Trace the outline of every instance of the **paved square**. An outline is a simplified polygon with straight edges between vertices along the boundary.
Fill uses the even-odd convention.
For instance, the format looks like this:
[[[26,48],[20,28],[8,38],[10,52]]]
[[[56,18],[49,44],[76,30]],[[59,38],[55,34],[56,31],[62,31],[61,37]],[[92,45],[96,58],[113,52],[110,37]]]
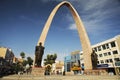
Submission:
[[[108,76],[100,75],[102,76],[92,75],[74,75],[68,76],[56,75],[44,76],[40,76],[26,75],[25,74],[23,75],[18,76],[20,75],[11,75],[0,78],[0,80],[120,80],[120,76],[112,76],[106,75]]]

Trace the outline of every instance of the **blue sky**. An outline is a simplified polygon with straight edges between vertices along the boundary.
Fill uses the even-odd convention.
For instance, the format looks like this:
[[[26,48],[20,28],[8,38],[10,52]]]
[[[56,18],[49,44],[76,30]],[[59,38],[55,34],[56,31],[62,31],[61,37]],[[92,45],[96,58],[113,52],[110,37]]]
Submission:
[[[35,46],[36,46],[41,33],[45,23],[48,17],[52,10],[56,5],[62,1],[63,0],[0,0],[0,46],[11,48],[15,55],[15,56],[19,57],[21,51],[26,52],[26,56],[31,56],[32,58],[35,52]],[[89,37],[90,41],[92,45],[111,38],[115,36],[120,34],[120,0],[67,0],[71,2],[71,3],[78,12],[83,22]],[[63,6],[62,6],[58,11],[54,18],[54,19],[52,23],[48,34],[45,43],[45,51],[44,56],[45,58],[47,54],[57,53],[58,57],[58,60],[63,60],[63,57],[70,54],[70,52],[77,50],[82,50],[81,48],[81,44],[79,38],[76,28],[76,26],[70,12],[67,7]]]

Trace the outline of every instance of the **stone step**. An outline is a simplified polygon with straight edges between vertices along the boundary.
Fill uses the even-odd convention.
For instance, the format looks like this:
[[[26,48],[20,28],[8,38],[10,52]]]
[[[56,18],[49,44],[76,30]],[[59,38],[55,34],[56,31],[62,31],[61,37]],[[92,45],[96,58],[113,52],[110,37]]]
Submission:
[[[45,69],[43,68],[32,68],[32,73],[31,74],[35,76],[43,76],[44,74]]]

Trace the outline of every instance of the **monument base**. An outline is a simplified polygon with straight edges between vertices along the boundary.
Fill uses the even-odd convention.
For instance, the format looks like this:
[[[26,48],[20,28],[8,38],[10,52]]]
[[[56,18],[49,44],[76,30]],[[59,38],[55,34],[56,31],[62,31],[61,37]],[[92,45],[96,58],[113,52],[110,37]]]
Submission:
[[[32,73],[31,74],[35,76],[44,76],[45,69],[41,67],[36,67],[32,68]]]
[[[65,75],[74,75],[74,72],[72,71],[70,72],[65,72]]]
[[[108,75],[107,71],[105,70],[101,70],[103,69],[99,70],[85,70],[84,73],[86,75]]]

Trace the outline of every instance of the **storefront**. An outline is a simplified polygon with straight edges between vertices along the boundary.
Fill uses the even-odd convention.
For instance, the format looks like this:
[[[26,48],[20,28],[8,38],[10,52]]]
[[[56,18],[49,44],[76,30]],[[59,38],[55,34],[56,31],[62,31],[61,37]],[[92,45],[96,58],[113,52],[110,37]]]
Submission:
[[[116,75],[116,72],[114,67],[111,67],[107,64],[99,64],[98,66],[97,64],[97,69],[102,69],[106,70],[108,74]]]
[[[120,75],[120,61],[116,61],[118,62],[115,62],[115,66],[117,66],[115,68],[117,76],[118,75]]]

